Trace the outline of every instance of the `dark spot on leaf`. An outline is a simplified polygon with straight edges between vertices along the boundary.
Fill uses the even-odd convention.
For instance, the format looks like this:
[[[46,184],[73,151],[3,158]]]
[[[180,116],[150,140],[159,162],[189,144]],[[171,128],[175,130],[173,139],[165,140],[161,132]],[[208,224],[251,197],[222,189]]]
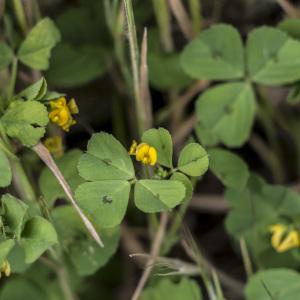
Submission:
[[[222,57],[222,53],[216,50],[217,51],[213,51],[212,55],[214,59],[218,59]]]
[[[112,163],[112,161],[111,160],[107,158],[108,159],[103,159],[103,161],[106,165],[110,166]]]
[[[102,200],[104,204],[110,204],[114,201],[113,200],[110,196],[106,195],[102,198]]]
[[[225,113],[230,114],[233,112],[233,108],[229,105],[227,105],[227,107],[226,105],[224,109]]]

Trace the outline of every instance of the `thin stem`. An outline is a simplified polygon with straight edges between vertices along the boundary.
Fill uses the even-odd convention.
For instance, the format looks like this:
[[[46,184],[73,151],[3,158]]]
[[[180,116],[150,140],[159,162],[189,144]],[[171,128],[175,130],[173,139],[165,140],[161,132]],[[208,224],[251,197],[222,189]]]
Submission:
[[[28,31],[28,27],[26,18],[23,6],[21,0],[13,0],[13,5],[16,17],[23,34],[26,35],[27,31]]]
[[[138,133],[140,137],[145,129],[145,113],[142,104],[140,85],[139,62],[139,54],[134,17],[132,4],[132,0],[124,0],[126,16],[128,28],[128,36],[130,48],[131,64],[132,68],[133,80],[133,86],[135,103],[135,107],[137,118],[137,123]]]
[[[8,89],[8,101],[11,101],[12,97],[13,98],[15,87],[17,75],[18,64],[18,60],[16,57],[13,59],[11,71],[10,81]]]
[[[241,237],[240,242],[240,247],[242,256],[245,269],[248,278],[250,278],[253,274],[253,270],[251,260],[247,247],[246,243],[243,237],[242,239]]]
[[[86,228],[97,243],[100,247],[104,247],[103,243],[100,237],[95,228],[88,218],[84,214],[76,202],[74,198],[72,190],[59,169],[48,150],[42,143],[39,143],[32,148],[35,152],[51,171],[63,189],[68,198],[72,205],[79,215],[84,224]]]
[[[150,256],[151,257],[148,261],[147,265],[141,277],[132,297],[131,300],[138,300],[149,277],[153,269],[156,258],[158,256],[160,249],[162,243],[164,238],[167,224],[168,220],[168,213],[164,212],[161,215],[160,220],[160,224],[157,232],[155,236],[151,247]]]
[[[59,283],[62,291],[63,291],[64,297],[65,300],[75,300],[76,298],[71,288],[70,289],[69,278],[68,274],[65,269],[66,268],[60,268],[57,273]]]
[[[189,8],[190,14],[192,18],[192,22],[194,33],[197,34],[201,31],[202,25],[202,19],[201,8],[201,4],[200,0],[189,0]]]
[[[31,202],[35,201],[36,197],[35,193],[29,180],[20,161],[18,160],[10,160],[13,176],[13,183],[21,198],[26,201]]]
[[[172,38],[171,29],[171,19],[169,9],[166,0],[152,0],[153,5],[155,14],[159,29],[160,33],[160,37],[161,43],[163,47],[166,52],[172,52],[174,47]]]

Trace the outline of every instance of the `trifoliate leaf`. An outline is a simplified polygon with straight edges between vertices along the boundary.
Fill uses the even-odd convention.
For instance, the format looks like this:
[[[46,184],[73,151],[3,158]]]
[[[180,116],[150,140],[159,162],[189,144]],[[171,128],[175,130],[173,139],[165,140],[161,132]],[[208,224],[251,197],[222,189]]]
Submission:
[[[221,84],[207,90],[198,99],[196,105],[196,112],[198,120],[198,125],[196,125],[202,129],[198,129],[198,135],[202,143],[206,145],[213,141],[215,142],[220,141],[230,147],[235,147],[240,146],[248,139],[254,120],[256,105],[254,93],[252,87],[248,83],[240,82],[236,82],[232,83]],[[202,140],[202,134],[204,134],[205,139]]]
[[[48,69],[49,65],[49,61],[51,53],[52,48],[60,41],[60,34],[57,28],[52,20],[48,18],[45,18],[40,21],[35,26],[29,33],[21,45],[18,52],[18,57],[22,63],[34,69],[40,70],[44,70]]]
[[[164,211],[173,208],[179,204],[184,200],[185,196],[185,188],[183,184],[179,181],[167,180],[149,180],[139,180],[135,185],[134,196],[135,200],[135,204],[137,208],[144,212],[149,213]]]
[[[247,65],[249,74],[253,81],[263,84],[272,85],[280,85],[294,82],[300,79],[300,61],[299,57],[300,47],[300,42],[291,38],[286,34],[280,30],[269,27],[262,27],[255,30],[249,34],[247,44]]]
[[[191,176],[201,176],[207,171],[209,163],[209,161],[207,153],[204,148],[200,145],[196,143],[191,143],[187,145],[186,145],[181,152],[178,161],[178,169],[184,173]]]
[[[44,135],[45,131],[45,127],[49,121],[46,107],[42,104],[36,101],[19,101],[14,103],[13,103],[11,107],[7,110],[1,119],[1,121],[5,129],[7,134],[11,137],[17,138],[26,146],[32,146],[38,143],[40,139]]]

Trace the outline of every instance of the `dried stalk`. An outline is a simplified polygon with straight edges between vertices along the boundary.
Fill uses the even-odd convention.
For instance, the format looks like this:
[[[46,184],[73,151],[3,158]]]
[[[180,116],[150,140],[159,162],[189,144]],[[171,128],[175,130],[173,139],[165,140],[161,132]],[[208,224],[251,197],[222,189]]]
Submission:
[[[172,12],[175,17],[182,32],[185,37],[189,40],[193,38],[194,36],[193,28],[188,15],[181,1],[182,0],[169,0],[169,2],[168,2]]]
[[[165,233],[168,220],[168,213],[164,212],[161,215],[160,220],[160,224],[157,232],[155,236],[151,247],[150,256],[151,257],[148,261],[147,265],[140,279],[132,297],[131,300],[138,300],[149,277],[152,271],[162,243]]]
[[[148,129],[152,127],[153,122],[152,105],[152,101],[149,86],[149,79],[148,72],[147,55],[148,51],[147,36],[147,29],[145,28],[144,30],[143,39],[141,47],[141,55],[140,76],[140,89],[141,101],[143,105],[145,113],[144,125],[145,129]]]
[[[90,233],[94,239],[99,245],[99,246],[104,247],[104,245],[101,239],[96,230],[92,224],[89,220],[84,214],[79,207],[75,201],[72,191],[69,185],[66,181],[64,177],[56,164],[47,148],[41,143],[39,143],[33,147],[33,149],[40,158],[47,166],[52,172],[62,187],[71,203],[79,215],[87,229]]]

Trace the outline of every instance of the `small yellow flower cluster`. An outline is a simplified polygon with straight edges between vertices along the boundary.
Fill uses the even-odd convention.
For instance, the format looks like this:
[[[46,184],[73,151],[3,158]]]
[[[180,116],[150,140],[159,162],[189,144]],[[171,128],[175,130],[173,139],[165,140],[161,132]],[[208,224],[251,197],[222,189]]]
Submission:
[[[270,227],[270,232],[272,233],[271,242],[272,245],[275,250],[280,253],[285,252],[291,249],[295,248],[300,247],[300,240],[299,233],[295,229],[291,230],[288,229],[288,227],[282,224],[275,224]]]
[[[6,277],[10,276],[11,272],[11,268],[9,263],[7,259],[5,259],[0,269],[0,279],[1,277],[1,273],[3,273]]]
[[[146,143],[141,143],[139,144],[134,140],[131,146],[129,151],[129,155],[132,155],[136,157],[136,160],[141,162],[146,165],[150,165],[153,166],[156,164],[157,160],[157,152],[155,148]]]
[[[58,100],[50,101],[50,107],[49,118],[52,122],[57,124],[59,126],[65,131],[69,131],[69,128],[73,125],[77,122],[73,119],[72,114],[77,114],[79,111],[76,103],[74,99],[71,99],[67,104],[66,98],[61,96]]]
[[[45,147],[46,147],[52,155],[56,158],[58,158],[62,156],[64,152],[62,141],[62,138],[59,136],[54,136],[52,137],[48,137],[44,142]]]

